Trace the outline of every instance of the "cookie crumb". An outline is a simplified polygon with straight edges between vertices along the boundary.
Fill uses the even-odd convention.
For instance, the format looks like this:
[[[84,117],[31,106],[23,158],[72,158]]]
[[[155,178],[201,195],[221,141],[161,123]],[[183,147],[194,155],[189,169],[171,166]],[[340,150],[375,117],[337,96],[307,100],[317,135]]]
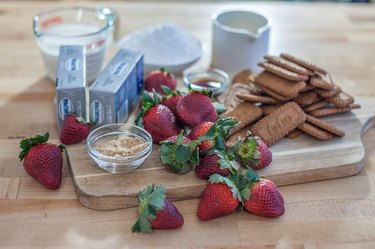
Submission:
[[[129,156],[136,154],[146,149],[147,145],[146,141],[145,141],[139,137],[137,137],[126,135],[118,135],[112,136],[102,138],[95,142],[93,145],[94,150],[105,155],[110,156],[118,157]]]

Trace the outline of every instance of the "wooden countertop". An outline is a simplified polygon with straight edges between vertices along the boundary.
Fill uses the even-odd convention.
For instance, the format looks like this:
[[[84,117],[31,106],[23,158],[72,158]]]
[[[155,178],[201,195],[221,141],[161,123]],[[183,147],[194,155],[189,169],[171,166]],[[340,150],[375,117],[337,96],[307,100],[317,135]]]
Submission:
[[[66,6],[76,2],[45,1],[39,2],[30,1],[20,2],[4,1],[0,7],[0,243],[0,248],[20,247],[47,248],[55,247],[64,248],[143,248],[147,247],[170,248],[369,248],[375,248],[375,129],[370,130],[363,138],[366,149],[365,167],[357,176],[332,180],[281,187],[286,206],[286,214],[278,219],[267,219],[244,213],[234,214],[207,222],[201,222],[196,218],[197,199],[175,202],[185,217],[185,225],[180,230],[158,231],[147,235],[133,234],[129,231],[136,218],[136,208],[111,211],[95,211],[83,207],[77,199],[68,169],[66,157],[63,169],[63,183],[58,191],[48,191],[26,174],[17,158],[20,138],[33,135],[37,132],[50,131],[53,142],[58,142],[54,107],[55,85],[46,78],[42,60],[31,29],[32,16],[40,11],[60,6]],[[288,52],[310,60],[330,71],[332,76],[343,89],[358,96],[375,96],[375,6],[362,4],[294,3],[260,3],[240,2],[236,3],[166,2],[79,2],[79,5],[101,6],[108,5],[118,12],[121,22],[120,35],[156,23],[173,22],[200,39],[203,44],[204,56],[195,67],[208,66],[210,61],[211,14],[217,10],[228,8],[250,9],[266,13],[272,18],[273,27],[271,35],[270,54]]]

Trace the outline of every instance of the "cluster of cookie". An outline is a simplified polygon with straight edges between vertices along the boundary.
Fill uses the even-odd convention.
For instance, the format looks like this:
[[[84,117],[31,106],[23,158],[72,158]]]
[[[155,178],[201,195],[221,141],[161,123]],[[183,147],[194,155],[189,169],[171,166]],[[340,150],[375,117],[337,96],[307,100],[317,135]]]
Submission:
[[[339,113],[348,112],[356,108],[360,108],[359,104],[354,104],[354,98],[341,90],[341,88],[333,83],[327,71],[322,68],[304,60],[288,54],[282,54],[278,56],[265,56],[265,61],[257,64],[265,70],[257,75],[252,75],[250,71],[244,71],[233,77],[233,84],[225,100],[228,110],[223,116],[231,116],[240,121],[227,143],[228,146],[232,145],[237,138],[245,136],[248,130],[260,137],[269,147],[283,137],[295,138],[301,134],[306,133],[321,140],[327,140],[336,136],[343,137],[345,132],[319,118],[320,117]]]

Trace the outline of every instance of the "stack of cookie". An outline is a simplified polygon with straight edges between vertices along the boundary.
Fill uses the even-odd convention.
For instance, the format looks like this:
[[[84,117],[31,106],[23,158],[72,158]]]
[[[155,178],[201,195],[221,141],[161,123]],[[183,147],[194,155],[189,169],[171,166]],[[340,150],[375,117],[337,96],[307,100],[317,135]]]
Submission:
[[[247,81],[233,84],[225,100],[228,110],[223,116],[232,116],[240,122],[239,126],[233,131],[233,134],[226,144],[230,147],[238,137],[243,137],[249,129],[253,134],[260,136],[269,147],[283,137],[295,138],[304,132],[320,140],[327,140],[337,136],[344,136],[345,132],[331,125],[318,117],[348,112],[361,106],[354,104],[354,98],[341,90],[339,86],[335,85],[327,71],[322,68],[297,57],[284,53],[279,56],[265,56],[265,61],[257,64],[265,70],[259,74],[249,76]],[[244,79],[243,75],[249,72],[242,72],[233,79]]]

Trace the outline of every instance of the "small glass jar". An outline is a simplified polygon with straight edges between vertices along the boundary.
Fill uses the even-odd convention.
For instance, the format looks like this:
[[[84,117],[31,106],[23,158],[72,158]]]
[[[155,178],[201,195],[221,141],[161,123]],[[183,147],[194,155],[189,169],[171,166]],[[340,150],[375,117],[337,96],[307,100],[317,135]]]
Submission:
[[[190,72],[183,75],[183,80],[186,86],[190,86],[192,89],[197,91],[208,90],[212,91],[214,95],[218,95],[225,91],[228,86],[229,82],[229,78],[228,74],[220,69],[211,68],[209,69],[202,69]]]
[[[88,153],[91,158],[97,163],[99,167],[108,172],[115,173],[128,173],[138,168],[152,152],[152,137],[147,131],[137,126],[129,124],[108,124],[100,127],[92,131],[86,140]]]

